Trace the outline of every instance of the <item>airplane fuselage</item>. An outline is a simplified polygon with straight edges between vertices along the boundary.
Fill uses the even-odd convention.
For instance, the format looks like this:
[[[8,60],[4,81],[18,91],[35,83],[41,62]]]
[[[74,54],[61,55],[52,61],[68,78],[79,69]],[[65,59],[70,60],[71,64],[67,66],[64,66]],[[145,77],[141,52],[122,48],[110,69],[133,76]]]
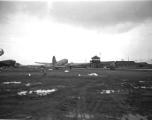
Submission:
[[[16,62],[15,60],[2,60],[4,61],[0,61],[0,67],[6,67],[15,66]]]
[[[54,65],[56,66],[60,66],[64,65],[68,63],[68,60],[67,59],[63,59],[59,61]]]

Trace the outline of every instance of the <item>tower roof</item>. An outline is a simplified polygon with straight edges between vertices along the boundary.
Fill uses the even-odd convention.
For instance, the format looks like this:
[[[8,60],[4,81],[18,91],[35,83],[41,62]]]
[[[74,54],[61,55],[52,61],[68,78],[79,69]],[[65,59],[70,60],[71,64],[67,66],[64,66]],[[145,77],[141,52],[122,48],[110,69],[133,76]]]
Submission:
[[[96,56],[95,56],[90,59],[100,59],[100,57]]]

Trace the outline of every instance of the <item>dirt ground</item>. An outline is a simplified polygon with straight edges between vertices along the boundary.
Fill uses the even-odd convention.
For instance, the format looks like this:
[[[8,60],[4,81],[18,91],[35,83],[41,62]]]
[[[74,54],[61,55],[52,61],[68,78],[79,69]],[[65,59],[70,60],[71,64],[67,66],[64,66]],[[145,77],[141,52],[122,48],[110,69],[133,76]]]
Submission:
[[[65,69],[53,70],[48,70],[46,76],[43,76],[42,70],[38,68],[37,69],[19,68],[10,68],[2,70],[0,74],[0,119],[22,119],[45,120],[86,120],[84,119],[93,120],[133,120],[132,117],[138,116],[139,120],[152,120],[152,71],[138,70],[114,70],[92,69],[72,69],[65,73]],[[96,73],[97,76],[87,74]]]

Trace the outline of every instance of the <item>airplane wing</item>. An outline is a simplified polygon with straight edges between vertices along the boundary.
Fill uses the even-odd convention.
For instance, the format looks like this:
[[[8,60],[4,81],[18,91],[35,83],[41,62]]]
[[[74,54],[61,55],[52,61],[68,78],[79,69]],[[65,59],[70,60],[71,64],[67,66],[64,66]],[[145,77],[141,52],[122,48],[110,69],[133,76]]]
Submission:
[[[73,67],[87,67],[87,65],[91,64],[89,63],[70,63],[66,66]]]
[[[34,62],[40,64],[45,64],[43,65],[48,64],[52,64],[52,63],[40,62]]]
[[[65,66],[55,66],[55,68],[63,68],[67,66]]]
[[[69,65],[73,66],[80,65],[87,65],[91,63],[69,63]]]
[[[34,62],[40,64],[41,64],[47,67],[53,67],[52,63],[40,62]]]
[[[47,67],[52,67],[53,69],[53,64],[52,63],[40,62],[34,62],[36,63],[44,65]],[[55,65],[54,68],[63,68],[67,66]]]

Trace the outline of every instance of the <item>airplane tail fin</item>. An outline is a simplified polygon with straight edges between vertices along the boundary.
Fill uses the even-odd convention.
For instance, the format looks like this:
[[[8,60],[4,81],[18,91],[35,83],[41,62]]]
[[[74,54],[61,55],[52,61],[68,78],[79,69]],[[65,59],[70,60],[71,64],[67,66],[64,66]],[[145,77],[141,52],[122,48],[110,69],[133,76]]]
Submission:
[[[52,61],[53,67],[55,67],[55,65],[57,62],[55,56],[53,56]]]

